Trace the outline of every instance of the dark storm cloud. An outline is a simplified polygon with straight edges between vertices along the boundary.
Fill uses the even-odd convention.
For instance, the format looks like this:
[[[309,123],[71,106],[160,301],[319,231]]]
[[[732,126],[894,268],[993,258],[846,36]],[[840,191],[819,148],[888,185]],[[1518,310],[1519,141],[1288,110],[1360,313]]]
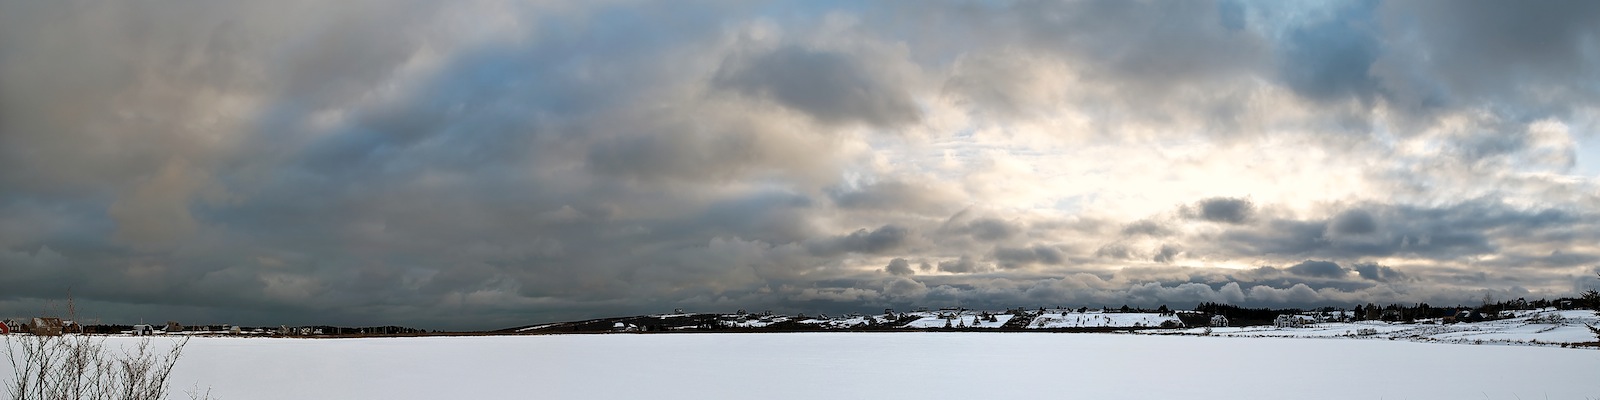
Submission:
[[[860,63],[860,58],[837,52],[811,49],[789,45],[768,52],[726,60],[713,79],[716,86],[756,97],[770,99],[829,123],[857,122],[886,127],[914,122],[921,117],[905,89],[891,85],[884,79],[870,75],[870,69]]]
[[[1198,202],[1191,208],[1186,208],[1186,213],[1192,217],[1209,221],[1233,224],[1244,223],[1251,215],[1254,210],[1254,204],[1248,199],[1216,197],[1202,200]]]

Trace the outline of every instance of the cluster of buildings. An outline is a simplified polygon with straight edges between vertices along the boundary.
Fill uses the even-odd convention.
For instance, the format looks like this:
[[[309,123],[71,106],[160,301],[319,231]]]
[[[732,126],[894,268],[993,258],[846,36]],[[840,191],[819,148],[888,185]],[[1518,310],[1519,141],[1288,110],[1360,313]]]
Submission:
[[[56,336],[66,333],[82,332],[82,327],[73,321],[52,317],[37,317],[21,320],[7,319],[0,322],[0,333],[26,333],[45,336]]]
[[[55,336],[74,333],[101,334],[124,334],[138,336],[173,334],[304,336],[333,334],[381,334],[412,333],[417,330],[395,327],[361,328],[303,327],[280,326],[275,328],[246,328],[229,324],[188,326],[175,321],[168,321],[164,324],[106,325],[87,325],[71,320],[54,317],[32,317],[0,320],[0,334],[22,333],[43,336]]]

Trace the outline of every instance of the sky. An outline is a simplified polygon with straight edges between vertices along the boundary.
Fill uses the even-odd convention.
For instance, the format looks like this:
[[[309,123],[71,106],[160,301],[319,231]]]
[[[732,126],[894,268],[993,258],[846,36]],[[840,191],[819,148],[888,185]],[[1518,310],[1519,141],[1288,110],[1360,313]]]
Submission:
[[[1351,306],[1368,303],[1480,304],[1483,299],[1557,298],[1600,285],[1600,2],[1584,1],[670,1],[48,1],[0,0],[0,317],[61,313],[70,297],[79,319],[109,323],[178,320],[186,323],[400,325],[432,329],[494,329],[550,321],[673,311],[875,312],[916,307],[1172,306],[1217,302],[1256,307]]]

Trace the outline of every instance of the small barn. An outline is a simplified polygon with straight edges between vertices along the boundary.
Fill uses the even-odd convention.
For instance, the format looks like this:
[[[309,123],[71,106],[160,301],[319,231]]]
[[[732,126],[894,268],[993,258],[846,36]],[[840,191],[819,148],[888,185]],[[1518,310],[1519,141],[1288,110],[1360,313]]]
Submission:
[[[131,334],[135,336],[146,336],[154,334],[154,329],[152,325],[146,324],[138,324],[132,326]]]

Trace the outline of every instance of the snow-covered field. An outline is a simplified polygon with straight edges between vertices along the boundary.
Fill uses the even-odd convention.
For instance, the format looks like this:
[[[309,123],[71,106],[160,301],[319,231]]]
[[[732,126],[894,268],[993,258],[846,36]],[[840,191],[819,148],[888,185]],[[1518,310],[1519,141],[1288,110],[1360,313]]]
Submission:
[[[393,399],[454,398],[651,399],[700,398],[1118,398],[1261,399],[1600,399],[1600,351],[1526,346],[1482,346],[1379,340],[1260,338],[1043,333],[904,332],[886,333],[626,334],[345,339],[193,338],[172,377],[175,390],[200,385],[221,399],[348,398]],[[108,344],[129,344],[136,338],[110,337]],[[0,376],[8,376],[10,365],[0,362]]]
[[[1411,324],[1389,323],[1375,321],[1318,323],[1302,328],[1277,328],[1266,326],[1223,328],[1193,328],[1178,330],[1161,330],[1139,331],[1148,334],[1201,334],[1207,331],[1213,336],[1254,337],[1382,339],[1471,344],[1556,345],[1567,343],[1594,342],[1597,336],[1588,329],[1588,325],[1600,325],[1600,316],[1589,310],[1544,310],[1515,311],[1515,318],[1471,323],[1439,324],[1423,322]]]

